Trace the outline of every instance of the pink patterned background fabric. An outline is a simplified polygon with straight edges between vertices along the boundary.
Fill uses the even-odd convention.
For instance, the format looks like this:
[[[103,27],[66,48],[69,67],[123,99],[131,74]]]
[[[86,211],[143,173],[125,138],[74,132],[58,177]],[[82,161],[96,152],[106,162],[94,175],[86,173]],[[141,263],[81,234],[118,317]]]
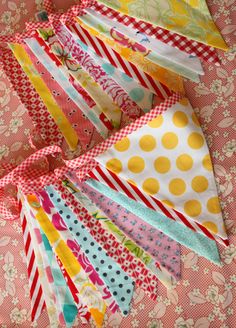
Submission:
[[[137,289],[134,298],[130,315],[123,319],[121,315],[108,313],[105,319],[104,327],[123,328],[173,328],[235,328],[236,298],[236,180],[236,116],[235,112],[236,104],[236,13],[235,0],[209,0],[208,4],[215,20],[230,47],[230,51],[225,54],[219,52],[223,64],[219,67],[204,64],[206,75],[199,84],[189,82],[185,83],[187,94],[200,120],[210,148],[220,192],[220,196],[231,245],[227,248],[220,247],[222,266],[218,267],[181,246],[182,278],[172,290],[167,292],[166,288],[160,285],[158,298],[155,302],[149,299],[142,290]],[[26,328],[30,327],[49,328],[49,322],[45,311],[37,323],[31,323],[29,293],[21,227],[18,221],[12,223],[0,220],[1,233],[0,238],[0,320],[1,328],[12,327]],[[0,159],[13,164],[18,163],[31,153],[28,137],[32,124],[22,105],[12,89],[4,73],[0,72]],[[24,22],[35,18],[35,13],[42,9],[42,0],[15,0],[9,1],[1,0],[0,19],[0,34],[8,34],[24,28]],[[68,1],[56,0],[57,7],[68,7],[76,1]],[[80,320],[74,326],[80,327]],[[18,109],[17,116],[12,115]],[[85,327],[94,327],[90,325]]]

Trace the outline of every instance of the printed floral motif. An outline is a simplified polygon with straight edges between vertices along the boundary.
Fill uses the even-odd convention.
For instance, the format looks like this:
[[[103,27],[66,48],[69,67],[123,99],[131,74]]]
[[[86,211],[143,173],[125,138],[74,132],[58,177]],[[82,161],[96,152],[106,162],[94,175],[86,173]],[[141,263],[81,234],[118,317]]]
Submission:
[[[29,127],[32,129],[32,123],[26,112],[26,110],[22,103],[21,104],[17,96],[13,91],[10,83],[5,74],[0,69],[0,141],[0,159],[8,163],[15,164],[20,162],[27,157],[32,153],[32,149],[28,140],[28,136],[30,132]],[[0,173],[1,176],[1,170]]]
[[[175,326],[173,327],[178,328],[194,328],[194,323],[193,319],[189,319],[185,320],[181,317],[177,319],[175,323]]]
[[[72,57],[70,53],[66,52],[65,49],[62,48],[59,42],[56,41],[51,45],[53,53],[55,53],[61,62],[69,68],[67,69],[73,70],[71,71],[76,71],[79,69],[78,66],[78,65]]]
[[[27,318],[27,310],[25,309],[20,310],[20,309],[16,307],[16,308],[13,309],[10,314],[11,322],[17,324],[21,324],[25,322]]]
[[[236,256],[236,246],[232,244],[224,250],[222,254],[222,257],[225,263],[228,264],[232,263],[232,262]]]
[[[2,267],[5,273],[4,276],[5,279],[9,281],[13,281],[16,278],[17,274],[17,270],[15,266],[14,267],[13,263],[7,263],[2,266],[4,267]]]
[[[225,153],[226,156],[228,157],[232,157],[236,152],[236,140],[234,139],[230,140],[232,141],[225,142],[227,143],[223,146],[222,150],[224,154]]]
[[[209,286],[206,292],[206,300],[211,303],[217,305],[221,302],[223,301],[223,299],[219,294],[219,290],[218,286],[211,285],[213,286]]]
[[[115,28],[112,28],[110,32],[111,37],[116,41],[122,45],[126,47],[131,49],[136,52],[136,51],[139,52],[145,56],[149,54],[150,50],[147,49],[142,45],[138,43],[131,40],[120,32],[118,30],[117,32]]]

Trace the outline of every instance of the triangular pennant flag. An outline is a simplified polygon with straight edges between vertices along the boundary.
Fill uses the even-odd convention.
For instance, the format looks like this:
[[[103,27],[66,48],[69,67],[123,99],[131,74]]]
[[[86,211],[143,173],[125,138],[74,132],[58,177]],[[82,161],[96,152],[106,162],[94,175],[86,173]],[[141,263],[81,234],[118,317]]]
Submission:
[[[218,250],[215,241],[212,240],[200,234],[194,232],[182,225],[174,221],[166,220],[166,217],[161,214],[149,209],[143,205],[134,201],[130,199],[126,196],[122,194],[116,192],[111,189],[103,184],[93,179],[90,179],[86,181],[88,185],[97,190],[108,197],[112,199],[127,209],[131,212],[138,216],[143,220],[156,228],[160,230],[181,244],[193,250],[200,255],[219,265],[220,261]]]
[[[36,70],[32,62],[25,49],[22,45],[18,44],[11,44],[10,47],[25,73],[36,90],[42,99],[45,105],[52,116],[57,123],[59,128],[61,132],[65,138],[68,144],[71,149],[76,149],[78,138],[74,130],[56,102],[50,91],[45,83],[39,74]]]
[[[224,239],[212,233],[205,227],[191,218],[171,207],[169,201],[160,201],[156,198],[151,195],[146,193],[135,185],[134,185],[133,181],[127,181],[123,179],[108,169],[98,164],[94,169],[88,172],[88,176],[98,181],[103,183],[108,186],[114,190],[122,193],[134,200],[143,204],[149,208],[158,212],[164,215],[169,219],[176,221],[186,226],[192,230],[201,233],[211,239],[215,240],[225,246],[229,245],[228,239]]]
[[[59,233],[50,221],[47,215],[44,211],[37,199],[36,195],[28,195],[27,200],[33,213],[41,228],[47,237],[54,251],[58,256],[65,267],[80,293],[81,298],[83,302],[88,308],[91,314],[91,315],[98,327],[101,327],[104,319],[104,315],[106,310],[106,304],[102,299],[100,294],[94,285],[90,281],[79,263],[74,256],[72,252],[61,238]],[[91,298],[90,296],[92,292],[93,296]]]
[[[114,50],[107,44],[98,38],[89,33],[89,32],[78,24],[70,27],[71,31],[73,31],[79,38],[85,44],[91,49],[99,56],[103,58],[114,66],[125,73],[130,77],[134,79],[146,88],[159,96],[164,99],[171,94],[167,87],[163,87],[159,81],[154,79],[149,75],[141,69],[127,60]]]
[[[54,206],[54,205],[51,201],[49,196],[45,190],[44,190],[39,193],[38,198],[41,204],[49,219],[60,234],[60,236],[73,253],[75,257],[85,271],[88,275],[88,276],[91,281],[101,294],[102,297],[111,311],[114,313],[118,307],[114,301],[111,294],[105,285],[99,277],[97,272],[93,267],[75,239],[73,237],[69,229],[63,220],[60,214]],[[80,308],[82,304],[79,298],[77,302]],[[86,311],[83,306],[82,315],[85,316]],[[78,291],[75,292],[78,293]]]
[[[140,53],[144,55],[146,59],[194,81],[199,81],[198,74],[204,74],[201,64],[198,58],[193,56],[192,57],[187,54],[159,41],[140,34],[136,29],[128,28],[118,22],[114,23],[113,21],[90,9],[86,9],[86,14],[79,18],[81,21],[109,38],[109,40],[116,42],[125,48],[130,48],[136,53]]]
[[[131,78],[127,75],[119,70],[111,64],[98,55],[86,45],[82,42],[78,42],[81,46],[102,68],[106,73],[110,76],[121,86],[126,90],[130,97],[144,112],[148,112],[153,106],[153,94],[149,89],[145,88],[138,84],[135,80]]]
[[[56,323],[58,319],[62,325],[65,323],[63,318],[60,316],[61,312],[59,308],[57,303],[58,299],[54,295],[53,290],[54,286],[50,282],[49,276],[47,273],[45,262],[44,254],[38,242],[38,234],[35,228],[34,223],[34,216],[28,203],[25,199],[23,205],[27,221],[28,227],[31,237],[35,255],[35,261],[38,269],[39,275],[38,277],[40,281],[42,288],[43,295],[48,313],[50,323],[54,328]]]
[[[136,248],[139,245],[148,253],[158,262],[160,266],[164,268],[178,280],[180,277],[180,245],[164,234],[143,221],[138,217],[126,209],[84,183],[80,185],[82,193],[86,194],[98,208],[102,210],[105,215],[111,219],[119,229],[125,233],[129,237],[137,243]]]
[[[84,229],[86,228],[93,237],[103,248],[107,252],[108,256],[114,259],[121,267],[134,281],[136,286],[140,286],[153,300],[157,300],[157,292],[159,284],[159,281],[156,275],[144,265],[142,261],[132,255],[133,254],[117,240],[114,236],[104,229],[101,223],[96,219],[91,216],[88,212],[77,200],[73,193],[71,193],[68,189],[64,187],[62,183],[55,183],[55,187],[67,206],[71,209],[76,216],[83,224]]]
[[[227,50],[228,48],[211,17],[210,13],[205,0],[190,1],[182,0],[174,1],[176,0],[153,0],[148,2],[144,2],[141,0],[100,0],[98,1],[114,9],[130,16],[139,18],[145,21],[150,22],[154,25],[157,25],[185,36],[189,38],[212,46],[220,49]]]
[[[21,216],[24,244],[28,273],[30,293],[31,305],[31,318],[32,322],[37,320],[41,314],[43,309],[45,308],[45,304],[41,282],[39,278],[39,274],[37,264],[35,258],[35,252],[33,246],[32,240],[29,229],[25,214],[23,207],[21,211]]]
[[[111,8],[107,7],[100,3],[95,2],[90,8],[109,18],[114,22],[119,22],[126,26],[139,30],[138,34],[145,36],[151,36],[151,37],[187,53],[192,56],[193,55],[198,57],[205,61],[210,63],[214,63],[219,66],[220,62],[216,49],[205,44],[200,43],[194,40],[190,40],[184,36],[162,28],[159,26],[155,26],[150,23],[144,21],[136,18],[128,16],[120,12],[115,11]]]
[[[126,248],[137,258],[141,260],[143,264],[155,274],[162,284],[168,288],[172,288],[172,287],[175,282],[173,270],[169,270],[168,263],[166,268],[159,263],[153,259],[157,256],[157,254],[155,254],[154,258],[147,252],[145,250],[150,248],[146,245],[142,248],[140,247],[133,236],[130,238],[126,228],[122,229],[119,228],[118,225],[114,224],[107,214],[100,210],[99,206],[97,206],[88,198],[84,192],[80,192],[77,188],[78,187],[77,183],[72,182],[65,180],[62,182],[65,183],[66,188],[70,191],[87,210],[92,217],[99,221],[106,230],[110,233]],[[173,260],[176,264],[176,258],[179,263],[179,257],[180,253],[178,247],[174,256]],[[149,232],[150,232],[150,238],[154,238],[151,234],[153,230],[157,232],[163,234],[152,227],[151,227]],[[133,214],[128,211],[118,204],[119,211],[123,210],[127,213]],[[179,266],[176,273],[178,278],[180,278],[180,268]],[[84,187],[89,188],[89,186],[83,184]],[[91,192],[100,194],[94,190]],[[157,242],[158,238],[153,242]],[[139,217],[135,216],[136,220]],[[103,194],[102,197],[106,197]],[[164,260],[161,262],[165,262]],[[71,178],[71,172],[70,175]]]
[[[76,306],[70,291],[65,280],[52,249],[52,248],[44,232],[40,228],[40,232],[45,253],[48,258],[49,268],[51,269],[51,273],[52,281],[54,285],[55,297],[58,298],[58,302],[61,309],[64,320],[67,327],[71,327],[73,324],[78,312],[77,306]]]
[[[66,207],[64,201],[59,198],[61,196],[51,187],[47,187],[46,189],[50,198],[58,212],[59,212],[65,224],[70,230],[72,235],[88,258],[91,263],[102,279],[107,286],[113,297],[123,313],[127,315],[129,311],[131,299],[133,295],[134,283],[131,278],[127,276],[117,263],[111,258],[107,254],[94,239],[86,229],[83,229],[83,225],[69,207]],[[56,201],[60,199],[60,202]]]
[[[112,125],[118,127],[120,126],[121,114],[122,113],[118,106],[112,102],[112,100],[100,87],[92,78],[76,61],[70,54],[67,48],[61,44],[57,38],[53,29],[39,29],[39,35],[42,39],[41,44],[47,45],[50,51],[48,53],[52,59],[58,63],[59,68],[63,68],[73,85],[81,95],[88,106],[80,106],[81,114],[83,118],[82,112],[88,118],[87,121],[91,120],[99,132],[100,126],[97,122],[98,118],[108,128],[112,128]],[[69,59],[64,61],[65,56]],[[78,114],[76,110],[76,117]],[[74,110],[73,112],[75,116]]]
[[[77,38],[79,28],[81,27],[85,30],[87,30],[89,34],[95,37],[104,43],[104,44],[109,46],[123,58],[124,58],[131,63],[154,79],[159,81],[170,89],[176,92],[180,92],[184,93],[183,81],[182,77],[175,73],[170,71],[169,70],[158,65],[153,62],[145,57],[142,53],[135,53],[131,48],[125,48],[101,33],[98,32],[94,29],[88,26],[81,21],[80,20],[80,24],[75,24],[70,28],[74,38],[78,41],[78,36]]]
[[[225,239],[227,239],[224,223],[220,207],[209,151],[202,131],[195,115],[187,99],[182,99],[181,101],[170,108],[163,114],[156,117],[146,125],[124,138],[104,153],[96,158],[97,161],[124,179],[130,181],[147,193],[160,200],[198,222],[215,234]]]

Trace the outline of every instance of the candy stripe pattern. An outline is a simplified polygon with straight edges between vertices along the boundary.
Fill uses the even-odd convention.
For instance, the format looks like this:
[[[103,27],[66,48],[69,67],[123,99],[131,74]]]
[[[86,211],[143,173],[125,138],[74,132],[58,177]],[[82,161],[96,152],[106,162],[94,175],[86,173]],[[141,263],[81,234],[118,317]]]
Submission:
[[[219,236],[214,235],[203,226],[197,222],[188,218],[181,213],[171,208],[164,203],[155,198],[150,195],[143,193],[141,189],[137,188],[136,186],[121,178],[117,175],[99,164],[92,170],[88,174],[90,177],[107,185],[114,190],[123,193],[130,198],[141,203],[143,203],[149,208],[158,212],[163,213],[166,217],[170,219],[178,222],[184,225],[194,231],[199,232],[211,239],[217,241],[222,244],[226,246],[229,244],[228,240],[220,238]]]
[[[45,303],[43,298],[42,289],[39,279],[39,274],[35,260],[35,256],[32,243],[30,234],[27,225],[26,217],[25,217],[23,212],[21,212],[21,219],[24,242],[25,251],[26,255],[27,265],[29,281],[30,290],[31,306],[31,320],[33,321],[38,319],[42,311],[45,307]]]
[[[142,33],[156,38],[163,42],[175,47],[190,54],[191,55],[195,55],[201,58],[205,61],[219,65],[220,61],[218,57],[217,51],[212,47],[206,45],[193,40],[191,40],[183,36],[153,25],[147,22],[145,22],[136,18],[125,15],[101,4],[95,3],[91,8],[98,11],[98,12],[114,21],[120,22],[121,23],[132,28],[137,29]]]

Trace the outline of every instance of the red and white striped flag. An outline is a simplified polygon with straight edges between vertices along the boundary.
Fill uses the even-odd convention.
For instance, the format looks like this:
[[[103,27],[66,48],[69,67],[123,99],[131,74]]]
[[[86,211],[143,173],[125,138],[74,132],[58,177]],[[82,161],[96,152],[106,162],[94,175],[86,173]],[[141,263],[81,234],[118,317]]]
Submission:
[[[178,222],[184,225],[194,231],[203,234],[209,238],[218,242],[226,246],[229,244],[228,240],[222,238],[216,235],[213,235],[212,233],[199,223],[184,215],[178,211],[169,207],[162,202],[148,194],[142,192],[139,188],[125,180],[120,178],[119,176],[107,169],[100,165],[97,165],[93,170],[88,173],[89,176],[107,185],[114,190],[124,193],[125,195],[134,200],[145,204],[148,208],[162,213],[168,218]]]
[[[33,321],[37,320],[45,307],[45,300],[44,302],[42,287],[40,283],[38,269],[36,264],[35,255],[33,247],[29,230],[27,225],[27,221],[21,204],[20,202],[21,211],[20,215],[23,234],[24,243],[26,258],[28,273],[30,293],[31,303],[31,320]]]

